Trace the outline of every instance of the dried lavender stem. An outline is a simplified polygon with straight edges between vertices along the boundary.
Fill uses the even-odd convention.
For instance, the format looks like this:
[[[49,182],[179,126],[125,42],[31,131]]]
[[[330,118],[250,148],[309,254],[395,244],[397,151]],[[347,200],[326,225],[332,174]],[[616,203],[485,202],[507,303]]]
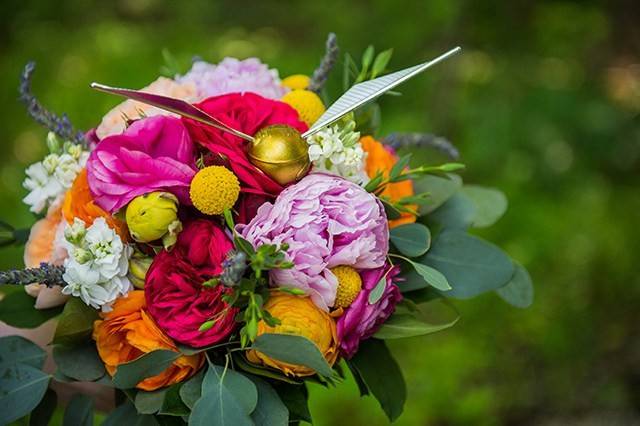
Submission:
[[[321,91],[325,84],[331,71],[337,60],[339,52],[339,48],[337,44],[337,39],[335,33],[329,33],[326,43],[326,52],[319,65],[312,75],[308,90],[318,93]]]
[[[62,278],[65,268],[62,266],[56,266],[45,263],[41,263],[40,267],[34,268],[28,268],[21,270],[0,271],[0,284],[26,285],[34,283],[38,283],[48,286],[46,287],[61,286],[65,286],[66,284]]]

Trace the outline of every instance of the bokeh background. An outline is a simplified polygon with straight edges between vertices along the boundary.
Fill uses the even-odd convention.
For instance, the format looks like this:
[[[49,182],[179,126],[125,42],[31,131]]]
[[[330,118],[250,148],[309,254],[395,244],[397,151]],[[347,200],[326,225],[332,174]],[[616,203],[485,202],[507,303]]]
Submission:
[[[42,102],[57,112],[66,112],[77,127],[89,129],[119,100],[88,89],[91,80],[138,88],[154,80],[164,63],[162,49],[170,51],[184,72],[195,54],[214,63],[226,56],[259,56],[282,75],[312,72],[323,52],[327,32],[336,32],[341,50],[358,57],[369,43],[380,49],[394,47],[391,69],[413,65],[457,44],[464,46],[464,53],[402,86],[403,97],[384,97],[382,135],[392,131],[427,131],[448,137],[459,149],[467,166],[465,181],[500,187],[510,199],[510,210],[499,224],[481,234],[502,246],[531,271],[536,287],[536,301],[528,311],[512,308],[492,294],[456,304],[463,317],[454,328],[443,333],[391,344],[406,376],[410,395],[400,425],[532,424],[559,425],[640,424],[640,286],[638,262],[640,250],[640,4],[632,0],[598,1],[382,1],[215,1],[163,2],[159,0],[108,1],[47,1],[3,0],[0,4],[0,218],[22,228],[35,220],[21,202],[24,167],[45,155],[45,131],[30,121],[17,99],[18,76],[27,60],[37,60],[34,87]],[[359,399],[355,384],[347,382],[330,391],[312,386],[312,415],[318,425],[382,425],[387,423],[374,399]],[[20,247],[0,251],[0,267],[7,268],[21,263]],[[338,89],[342,69],[336,68],[330,87]]]

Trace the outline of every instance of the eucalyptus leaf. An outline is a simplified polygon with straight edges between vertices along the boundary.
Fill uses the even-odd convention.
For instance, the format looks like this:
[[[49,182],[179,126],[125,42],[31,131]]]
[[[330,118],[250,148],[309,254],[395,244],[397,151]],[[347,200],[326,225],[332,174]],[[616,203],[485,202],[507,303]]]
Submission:
[[[272,369],[262,366],[258,366],[251,363],[242,355],[237,355],[233,357],[236,366],[244,371],[249,373],[255,375],[284,382],[287,383],[299,385],[301,381],[294,378],[288,377],[278,370]]]
[[[80,298],[72,297],[66,303],[58,321],[53,342],[56,343],[72,343],[76,341],[81,340],[90,336],[93,330],[93,322],[99,318],[98,313],[95,309],[85,304]]]
[[[460,176],[455,174],[448,174],[445,176],[427,175],[413,181],[415,193],[423,193],[425,192],[429,194],[429,202],[420,206],[419,210],[421,215],[429,213],[433,211],[439,207],[458,191],[462,186],[462,180]]]
[[[287,363],[306,366],[314,370],[319,374],[326,377],[330,377],[333,373],[333,371],[316,345],[308,339],[302,336],[295,335],[266,333],[259,336],[253,343],[252,348],[259,351],[272,358]]]
[[[139,426],[139,422],[141,421],[143,416],[139,415],[133,403],[127,400],[122,404],[115,408],[115,410],[111,411],[103,422],[101,426]]]
[[[392,422],[400,416],[403,410],[406,399],[406,385],[400,368],[383,341],[373,338],[362,342],[358,351],[351,361],[352,365],[356,368],[367,387],[378,401],[388,418]]]
[[[425,285],[429,285],[441,291],[447,291],[451,290],[451,287],[445,276],[439,271],[425,264],[413,261],[405,258],[404,260],[412,266],[415,272],[423,281]],[[414,283],[412,289],[418,288]]]
[[[40,402],[31,413],[29,417],[29,426],[37,426],[48,425],[57,405],[57,393],[50,388],[48,388],[45,393],[44,396]]]
[[[138,412],[142,414],[152,414],[156,413],[161,409],[166,395],[167,389],[159,389],[154,391],[146,391],[140,390],[136,395],[134,400],[134,404]]]
[[[174,362],[182,354],[169,350],[156,350],[145,354],[135,360],[125,363],[119,365],[113,378],[114,387],[121,389],[126,389],[133,388],[141,381],[145,379],[156,375],[162,372]]]
[[[255,384],[245,375],[232,369],[209,363],[209,368],[205,374],[202,385],[202,391],[203,395],[209,389],[214,388],[221,391],[230,392],[234,395],[242,406],[245,412],[249,414],[254,410],[257,404],[258,396]]]
[[[0,321],[17,328],[35,328],[58,315],[62,312],[62,306],[48,309],[43,309],[39,310],[34,308],[35,299],[27,294],[22,288],[17,288],[17,291],[12,291],[0,300]]]
[[[414,306],[410,309],[401,309],[403,305],[398,305],[396,311],[381,327],[375,335],[376,338],[383,339],[391,339],[404,338],[425,335],[448,329],[457,323],[459,316],[451,306],[437,301],[435,302]],[[446,305],[449,312],[446,319],[432,317],[428,314],[438,310],[438,305]],[[453,310],[453,315],[450,314]]]
[[[94,405],[93,400],[89,395],[75,394],[69,402],[65,410],[63,420],[63,426],[93,426],[94,412]]]
[[[6,336],[0,338],[0,367],[18,363],[29,365],[37,369],[42,369],[46,358],[46,352],[37,345],[24,337],[15,335],[16,336]]]
[[[85,341],[74,345],[55,345],[53,351],[53,358],[60,372],[65,376],[72,379],[80,381],[93,381],[98,379],[106,374],[104,364],[99,357],[94,341]]]
[[[401,217],[401,212],[395,207],[386,200],[381,198],[379,199],[382,203],[388,220],[392,220],[397,219]]]
[[[288,425],[289,421],[289,411],[280,398],[278,394],[269,383],[254,376],[249,376],[249,379],[255,384],[258,394],[258,399],[256,407],[251,416],[256,426],[279,426]]]
[[[472,226],[480,228],[491,226],[501,218],[507,210],[508,204],[506,196],[500,191],[495,189],[472,185],[466,185],[462,188],[462,192],[473,202],[475,209],[475,213],[472,219]]]
[[[458,192],[448,199],[444,204],[427,216],[427,222],[436,224],[440,227],[446,229],[466,230],[470,227],[476,214],[476,208],[472,200],[462,193]]]
[[[515,270],[513,275],[508,283],[502,287],[498,288],[496,292],[501,298],[511,305],[520,308],[528,308],[533,303],[534,295],[534,287],[530,276],[527,270],[523,266],[516,262],[514,262]]]
[[[183,384],[179,390],[179,394],[182,401],[191,410],[196,401],[200,398],[203,379],[204,377],[204,370],[202,370],[199,372],[190,379]]]
[[[5,364],[0,367],[0,424],[5,425],[23,417],[36,408],[44,396],[48,386],[50,376],[28,364]]]
[[[180,395],[180,391],[183,385],[182,382],[171,386],[165,389],[166,391],[159,412],[160,415],[177,416],[187,416],[190,414],[190,410],[182,400]]]
[[[442,294],[448,297],[467,299],[488,291],[492,291],[506,284],[514,274],[514,265],[508,256],[497,247],[479,238],[460,231],[452,231],[448,230],[440,233],[433,243],[428,253],[419,260],[422,264],[435,268],[443,274],[451,285],[452,289]]]
[[[390,240],[397,249],[404,255],[410,257],[417,257],[423,255],[428,251],[431,243],[431,235],[429,229],[424,225],[420,223],[413,223],[409,224],[406,224],[395,227],[390,230]]]
[[[309,423],[313,423],[308,404],[308,392],[305,383],[294,385],[280,382],[274,384],[274,388],[289,411],[289,422],[304,421]]]
[[[383,295],[387,284],[387,279],[385,274],[378,282],[374,288],[371,291],[368,296],[368,304],[372,305],[378,302]]]

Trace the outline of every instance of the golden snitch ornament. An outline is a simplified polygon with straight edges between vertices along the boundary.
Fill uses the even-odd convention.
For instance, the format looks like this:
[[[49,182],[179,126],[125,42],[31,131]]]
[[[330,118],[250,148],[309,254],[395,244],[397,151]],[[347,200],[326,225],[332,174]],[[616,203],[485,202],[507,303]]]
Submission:
[[[91,84],[92,88],[109,93],[119,95],[181,115],[237,136],[250,142],[249,158],[252,164],[282,185],[290,184],[303,177],[310,168],[306,139],[326,127],[334,123],[344,116],[434,65],[459,52],[461,47],[456,47],[430,61],[370,80],[356,84],[349,89],[321,115],[307,131],[301,134],[297,130],[285,125],[273,125],[259,130],[253,137],[231,127],[186,101],[136,90],[116,88],[96,83]]]

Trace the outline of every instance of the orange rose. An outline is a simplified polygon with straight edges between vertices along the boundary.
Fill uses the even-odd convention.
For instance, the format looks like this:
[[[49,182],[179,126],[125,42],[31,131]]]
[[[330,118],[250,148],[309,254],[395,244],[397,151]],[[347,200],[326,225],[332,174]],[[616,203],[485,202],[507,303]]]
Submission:
[[[118,365],[131,361],[146,353],[160,349],[178,351],[173,341],[160,330],[144,308],[146,307],[144,291],[137,290],[131,292],[125,297],[117,299],[111,312],[101,314],[102,320],[95,321],[94,325],[93,338],[96,342],[98,352],[109,374],[114,376]],[[194,375],[202,367],[205,357],[201,354],[190,356],[181,356],[173,362],[171,366],[158,375],[147,378],[139,383],[136,387],[143,390],[151,391],[180,382]]]
[[[365,168],[368,176],[372,178],[376,175],[378,171],[382,171],[385,177],[387,176],[399,158],[390,150],[370,136],[366,136],[359,139],[363,149],[367,154]],[[396,201],[406,197],[414,195],[413,185],[410,179],[405,181],[399,182],[387,185],[380,195],[388,197],[391,201]],[[403,212],[400,218],[393,220],[389,220],[389,227],[392,228],[403,224],[416,222],[415,216],[409,213]],[[417,210],[417,206],[413,205],[406,206],[413,210]]]
[[[86,169],[83,169],[76,178],[72,186],[65,196],[62,208],[63,215],[67,222],[71,224],[76,217],[84,221],[89,227],[97,217],[104,217],[108,225],[117,232],[124,242],[128,240],[128,231],[125,222],[117,219],[113,216],[95,204],[89,188]]]

